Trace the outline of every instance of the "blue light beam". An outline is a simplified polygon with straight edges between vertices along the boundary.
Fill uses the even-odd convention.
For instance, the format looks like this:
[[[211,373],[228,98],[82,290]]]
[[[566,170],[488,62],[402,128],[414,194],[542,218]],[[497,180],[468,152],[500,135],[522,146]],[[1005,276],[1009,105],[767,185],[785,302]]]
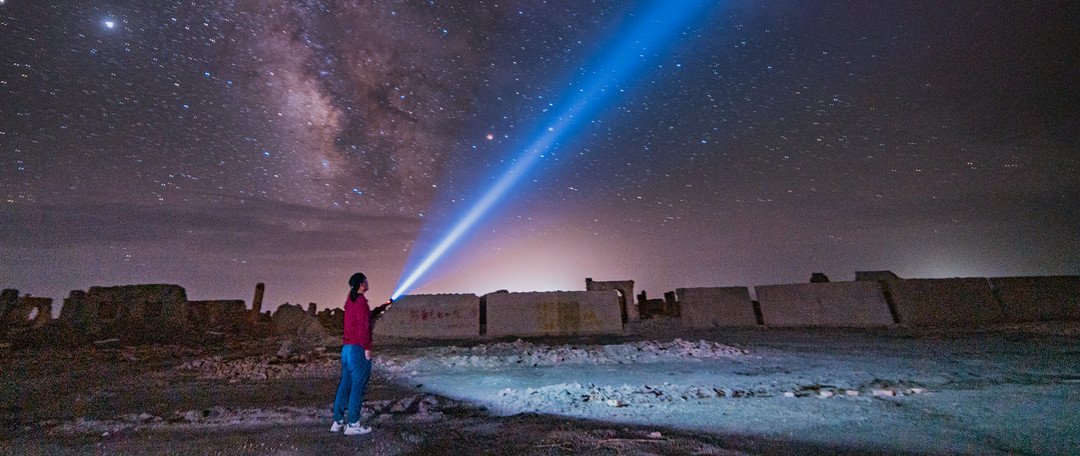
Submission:
[[[561,139],[579,128],[602,108],[607,106],[606,102],[618,92],[617,87],[645,67],[651,58],[675,39],[677,31],[692,19],[703,17],[711,2],[699,0],[670,1],[658,0],[642,15],[643,19],[631,24],[630,28],[613,39],[589,78],[573,83],[569,87],[580,87],[577,91],[567,94],[569,101],[566,108],[552,118],[533,142],[528,145],[506,170],[461,217],[435,246],[407,276],[403,273],[390,299],[397,299],[411,289],[442,257],[528,174]]]

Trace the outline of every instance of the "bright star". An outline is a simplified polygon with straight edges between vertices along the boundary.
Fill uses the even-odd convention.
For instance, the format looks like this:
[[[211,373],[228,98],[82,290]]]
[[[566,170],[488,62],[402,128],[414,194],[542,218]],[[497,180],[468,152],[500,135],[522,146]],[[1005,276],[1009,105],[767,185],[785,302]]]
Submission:
[[[114,28],[115,24],[115,22],[113,21],[105,21],[104,23],[106,27],[110,29]],[[1,1],[3,0],[0,0]]]

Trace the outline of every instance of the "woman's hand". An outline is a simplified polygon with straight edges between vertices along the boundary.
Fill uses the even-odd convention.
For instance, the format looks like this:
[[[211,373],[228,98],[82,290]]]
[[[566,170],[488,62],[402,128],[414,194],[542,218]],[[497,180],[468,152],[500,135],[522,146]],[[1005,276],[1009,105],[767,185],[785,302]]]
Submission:
[[[365,355],[366,359],[370,361],[371,359],[371,350],[365,350]]]

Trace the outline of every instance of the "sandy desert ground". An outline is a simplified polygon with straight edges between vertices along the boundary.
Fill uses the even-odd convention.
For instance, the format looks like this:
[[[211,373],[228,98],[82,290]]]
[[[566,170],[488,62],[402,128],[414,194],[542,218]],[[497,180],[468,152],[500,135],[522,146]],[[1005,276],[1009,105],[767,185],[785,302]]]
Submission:
[[[5,454],[501,454],[527,455],[586,454],[1080,454],[1080,342],[1080,324],[1038,324],[977,330],[688,329],[663,319],[633,325],[622,335],[434,341],[381,340],[363,415],[375,432],[365,436],[329,434],[330,408],[339,373],[338,347],[302,353],[282,350],[281,341],[223,342],[201,348],[170,346],[90,346],[77,349],[5,349],[0,357],[0,451]]]

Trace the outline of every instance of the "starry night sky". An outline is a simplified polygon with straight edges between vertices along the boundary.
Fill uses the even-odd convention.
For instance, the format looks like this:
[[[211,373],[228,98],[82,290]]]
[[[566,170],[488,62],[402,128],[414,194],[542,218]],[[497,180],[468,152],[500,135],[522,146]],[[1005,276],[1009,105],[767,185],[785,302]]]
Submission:
[[[340,307],[352,271],[368,273],[375,302],[389,297],[414,245],[475,199],[477,188],[497,177],[569,94],[587,78],[595,61],[641,14],[648,2],[560,0],[453,1],[223,0],[161,2],[0,0],[0,286],[57,300],[92,285],[175,283],[186,287],[190,299],[251,299],[256,281],[267,283],[265,307],[286,302]],[[653,298],[676,288],[806,282],[813,271],[850,281],[855,270],[889,269],[906,278],[1080,273],[1080,115],[1080,7],[1069,1],[1004,2],[731,0],[714,2],[708,13],[680,30],[669,47],[639,56],[648,66],[634,78],[609,89],[618,92],[580,130],[565,138],[514,193],[414,293],[581,290],[585,280],[633,280]]]

